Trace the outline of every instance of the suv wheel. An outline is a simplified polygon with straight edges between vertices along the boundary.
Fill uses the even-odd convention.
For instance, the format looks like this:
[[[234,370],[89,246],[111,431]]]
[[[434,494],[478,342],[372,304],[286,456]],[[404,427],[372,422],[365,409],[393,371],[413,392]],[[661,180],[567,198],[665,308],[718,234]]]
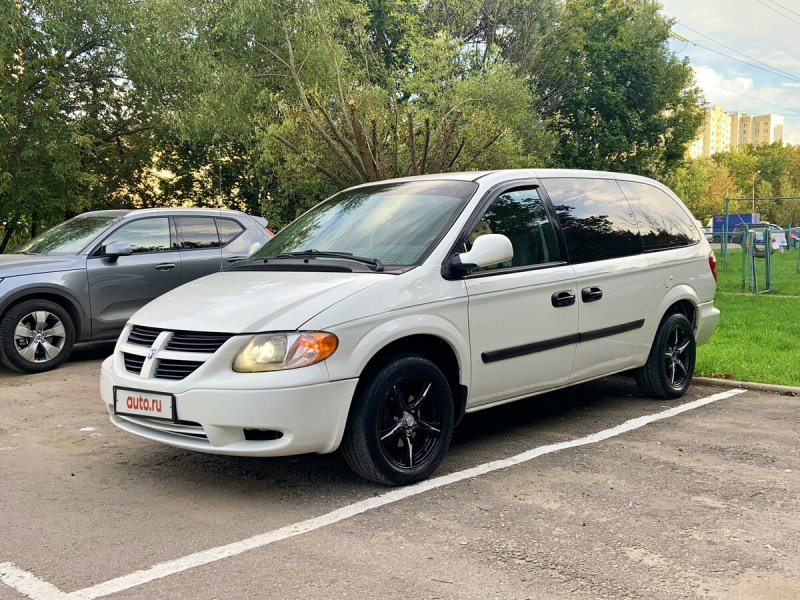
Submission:
[[[453,429],[453,400],[449,384],[437,366],[427,359],[414,355],[399,355],[392,358],[364,376],[355,395],[342,445],[344,457],[352,470],[365,479],[385,485],[405,485],[424,479],[432,473],[442,461],[451,441]]]
[[[64,362],[70,353],[75,341],[75,331],[73,321],[65,309],[56,303],[46,300],[29,300],[20,303],[9,309],[0,321],[0,360],[9,368],[28,373],[35,373],[50,370]]]
[[[646,364],[635,371],[635,379],[643,394],[659,399],[673,399],[684,395],[691,382],[695,365],[696,349],[693,328],[688,319],[683,314],[671,314],[664,318],[658,330]]]

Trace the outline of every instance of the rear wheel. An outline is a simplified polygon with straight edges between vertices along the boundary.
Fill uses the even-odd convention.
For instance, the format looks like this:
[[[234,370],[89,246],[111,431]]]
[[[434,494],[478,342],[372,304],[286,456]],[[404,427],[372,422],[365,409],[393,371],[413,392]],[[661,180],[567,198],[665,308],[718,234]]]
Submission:
[[[696,354],[696,347],[692,325],[683,314],[670,314],[663,319],[656,335],[646,364],[635,372],[635,379],[640,389],[645,395],[662,399],[673,399],[682,396],[690,385],[694,370]]]
[[[69,356],[75,341],[75,331],[73,322],[67,311],[56,303],[46,300],[29,300],[20,303],[9,309],[0,321],[0,360],[9,368],[28,373],[44,372],[59,366]]]
[[[385,485],[405,485],[424,479],[434,471],[441,462],[449,446],[453,429],[453,400],[448,382],[436,365],[427,359],[413,355],[400,355],[391,358],[366,374],[360,384],[352,406],[342,446],[344,456],[349,466],[361,477]]]

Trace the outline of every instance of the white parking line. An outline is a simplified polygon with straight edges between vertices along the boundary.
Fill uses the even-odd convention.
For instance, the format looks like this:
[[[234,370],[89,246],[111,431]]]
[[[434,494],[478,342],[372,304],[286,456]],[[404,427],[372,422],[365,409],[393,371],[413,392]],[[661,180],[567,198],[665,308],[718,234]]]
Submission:
[[[65,592],[9,562],[0,563],[0,581],[33,600],[93,600],[135,587],[178,573],[227,558],[336,523],[371,510],[435,489],[468,479],[523,463],[544,455],[562,450],[600,442],[648,425],[745,392],[743,389],[733,389],[676,406],[664,411],[632,419],[614,427],[572,440],[538,447],[507,458],[493,461],[460,471],[430,479],[411,486],[396,489],[337,509],[323,515],[229,544],[201,551],[176,559],[160,563],[148,568],[70,593]]]

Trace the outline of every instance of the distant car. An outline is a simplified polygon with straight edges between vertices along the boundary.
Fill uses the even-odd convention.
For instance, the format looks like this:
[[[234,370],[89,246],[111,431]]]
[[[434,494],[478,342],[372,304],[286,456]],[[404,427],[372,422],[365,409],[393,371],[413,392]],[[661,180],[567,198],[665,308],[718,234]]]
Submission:
[[[743,245],[744,236],[747,229],[756,232],[756,245],[764,245],[764,233],[767,228],[770,228],[771,236],[776,238],[781,248],[786,249],[788,248],[786,232],[779,226],[764,222],[754,224],[748,224],[740,223],[735,226],[731,235],[731,242],[737,244]]]
[[[56,226],[18,248],[15,254],[0,254],[0,359],[7,367],[30,373],[53,369],[67,359],[75,342],[115,338],[135,311],[160,295],[182,284],[218,271],[248,256],[270,239],[263,225],[254,218],[241,212],[215,209],[144,209],[98,211],[85,213]]]
[[[800,247],[800,227],[793,227],[786,230],[787,245],[791,248],[796,248]]]

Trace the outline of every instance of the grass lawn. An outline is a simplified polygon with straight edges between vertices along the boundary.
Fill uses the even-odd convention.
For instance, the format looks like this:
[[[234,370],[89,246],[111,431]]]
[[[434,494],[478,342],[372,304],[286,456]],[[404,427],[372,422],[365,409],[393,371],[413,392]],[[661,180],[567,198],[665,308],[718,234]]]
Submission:
[[[793,249],[781,254],[776,252],[771,255],[771,262],[773,289],[773,294],[800,296],[800,275],[797,271],[798,250]],[[728,251],[728,271],[723,271],[721,250],[715,250],[718,266],[718,292],[730,292],[741,293],[742,265],[742,249],[737,245],[730,245]],[[756,258],[756,272],[759,290],[765,289],[765,259]]]
[[[741,380],[800,386],[800,296],[796,297],[761,295],[755,296],[718,292],[714,302],[721,312],[720,324],[708,343],[698,348],[696,374],[701,376],[726,377]]]

